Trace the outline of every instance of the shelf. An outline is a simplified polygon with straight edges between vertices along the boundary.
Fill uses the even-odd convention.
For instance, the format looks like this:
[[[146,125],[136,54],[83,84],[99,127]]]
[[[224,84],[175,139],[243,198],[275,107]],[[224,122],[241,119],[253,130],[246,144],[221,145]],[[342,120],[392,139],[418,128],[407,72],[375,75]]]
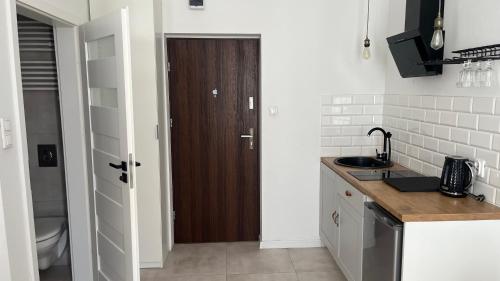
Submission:
[[[500,43],[495,45],[491,45],[466,49],[453,51],[452,53],[459,55],[452,58],[441,60],[436,60],[426,61],[418,64],[421,65],[432,66],[441,65],[462,64],[468,61],[475,62],[493,60],[500,60]]]

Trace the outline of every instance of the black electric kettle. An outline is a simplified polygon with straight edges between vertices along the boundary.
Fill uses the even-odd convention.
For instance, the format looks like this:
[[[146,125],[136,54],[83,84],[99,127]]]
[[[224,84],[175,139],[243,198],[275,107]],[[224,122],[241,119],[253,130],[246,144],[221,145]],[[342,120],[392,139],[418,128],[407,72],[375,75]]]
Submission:
[[[443,168],[442,173],[440,184],[440,192],[447,196],[454,197],[466,197],[472,185],[477,174],[477,169],[474,162],[466,158],[459,156],[446,156]]]

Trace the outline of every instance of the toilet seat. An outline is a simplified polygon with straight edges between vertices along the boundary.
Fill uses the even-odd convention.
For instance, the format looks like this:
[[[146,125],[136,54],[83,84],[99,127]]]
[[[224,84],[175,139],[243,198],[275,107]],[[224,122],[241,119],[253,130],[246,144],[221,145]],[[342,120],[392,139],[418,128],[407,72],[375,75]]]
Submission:
[[[66,219],[62,217],[52,217],[48,218],[39,218],[35,219],[35,223],[36,241],[38,243],[45,241],[58,236],[62,233],[65,228]]]

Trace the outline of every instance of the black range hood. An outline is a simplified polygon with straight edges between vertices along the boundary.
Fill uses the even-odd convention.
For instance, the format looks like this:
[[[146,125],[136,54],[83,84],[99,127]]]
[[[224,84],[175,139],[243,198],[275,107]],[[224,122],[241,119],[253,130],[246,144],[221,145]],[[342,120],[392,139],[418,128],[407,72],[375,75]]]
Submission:
[[[438,75],[442,74],[443,65],[422,65],[423,61],[436,60],[443,60],[444,48],[437,50],[433,50],[430,46],[434,30],[434,20],[438,14],[439,4],[439,0],[406,0],[406,9],[405,32],[388,38],[389,48],[391,52],[402,78],[429,76]],[[442,7],[441,15],[444,16],[444,0],[442,0]]]

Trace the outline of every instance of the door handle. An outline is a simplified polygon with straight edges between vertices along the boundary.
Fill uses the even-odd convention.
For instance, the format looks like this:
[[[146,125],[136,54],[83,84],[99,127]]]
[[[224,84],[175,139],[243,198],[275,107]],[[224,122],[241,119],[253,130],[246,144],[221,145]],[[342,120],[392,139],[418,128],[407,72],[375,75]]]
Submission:
[[[127,170],[127,163],[124,161],[123,161],[119,164],[109,163],[109,166],[115,169],[121,169],[121,170],[126,172]]]
[[[249,149],[252,150],[254,149],[254,128],[250,128],[249,130],[249,134],[247,135],[241,135],[241,138],[248,138],[249,140]]]

